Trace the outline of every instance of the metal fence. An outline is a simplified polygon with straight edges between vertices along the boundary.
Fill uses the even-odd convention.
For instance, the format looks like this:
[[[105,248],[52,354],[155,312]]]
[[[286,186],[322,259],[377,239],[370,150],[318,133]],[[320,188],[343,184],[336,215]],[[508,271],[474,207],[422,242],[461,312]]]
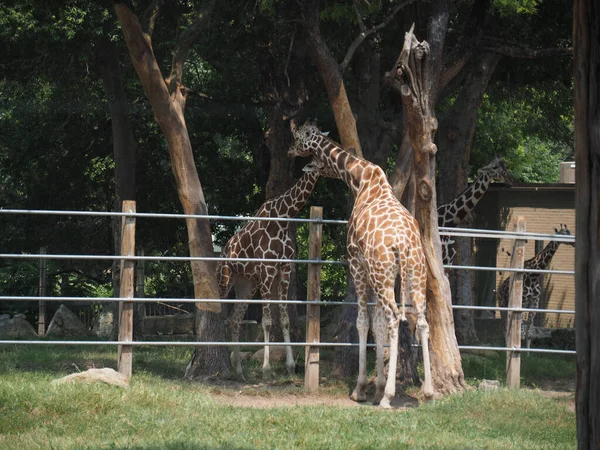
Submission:
[[[209,261],[288,262],[298,264],[325,265],[323,264],[346,265],[347,261],[312,259],[263,259],[241,258],[112,255],[54,254],[47,253],[31,254],[18,254],[0,253],[0,258],[7,259],[45,260],[50,259],[88,260],[167,261],[185,262],[202,260]],[[287,304],[329,306],[348,305],[348,302],[336,301],[290,300],[272,299],[268,300],[236,299],[135,298],[129,297],[93,297],[13,296],[0,295],[0,301],[37,301],[78,302],[87,301],[99,303],[111,302],[144,303],[152,302],[209,303]],[[0,214],[82,216],[104,216],[130,218],[169,218],[174,219],[191,218],[217,220],[256,221],[273,221],[301,223],[347,225],[347,220],[257,217],[171,214],[153,213],[42,210],[0,209]],[[39,345],[67,345],[172,346],[232,346],[236,345],[269,346],[284,345],[279,342],[239,342],[153,341],[135,341],[129,340],[107,341],[0,340],[0,344]],[[482,230],[462,228],[448,228],[440,227],[440,234],[445,236],[525,240],[550,240],[573,243],[576,236],[493,230]],[[449,266],[444,267],[450,270],[464,270],[497,271],[515,273],[533,273],[574,275],[574,271],[560,270],[538,270],[509,267]],[[572,350],[565,350],[534,348],[521,348],[520,344],[503,347],[469,346],[458,346],[462,350],[489,350],[515,352],[528,352],[571,355],[577,353]],[[504,311],[517,313],[528,312],[540,312],[568,314],[574,314],[575,310],[534,309],[518,307],[505,307],[453,305],[453,309]],[[356,343],[310,342],[294,342],[290,345],[301,347],[341,347],[358,346]]]

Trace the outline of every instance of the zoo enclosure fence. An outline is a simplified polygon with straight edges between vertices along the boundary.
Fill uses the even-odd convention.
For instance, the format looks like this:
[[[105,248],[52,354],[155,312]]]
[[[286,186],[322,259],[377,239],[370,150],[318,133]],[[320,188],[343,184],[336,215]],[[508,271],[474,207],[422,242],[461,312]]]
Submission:
[[[277,346],[285,344],[278,342],[238,342],[156,341],[133,341],[132,334],[133,304],[154,302],[201,303],[295,304],[307,306],[307,333],[306,342],[292,342],[291,346],[306,347],[305,388],[310,391],[318,389],[318,349],[322,347],[349,347],[359,345],[354,343],[320,342],[320,306],[350,305],[346,301],[320,301],[320,267],[325,264],[346,265],[347,261],[325,260],[320,259],[320,242],[323,224],[345,225],[348,221],[323,219],[321,207],[311,207],[311,218],[243,217],[235,216],[141,213],[135,212],[135,202],[123,202],[123,212],[0,209],[0,214],[123,217],[122,255],[49,254],[44,252],[37,254],[0,254],[1,259],[36,259],[43,265],[49,259],[90,260],[121,260],[122,290],[119,297],[64,297],[46,296],[41,283],[38,296],[12,296],[0,295],[0,301],[39,301],[41,313],[46,301],[71,302],[87,301],[96,303],[119,302],[120,307],[119,336],[117,341],[0,340],[0,344],[45,345],[119,345],[119,371],[130,377],[132,370],[132,346]],[[158,256],[135,255],[135,218],[185,218],[244,221],[271,221],[309,223],[309,259],[272,259]],[[209,261],[288,262],[298,264],[309,264],[307,300],[292,300],[272,299],[268,300],[236,299],[134,298],[133,268],[136,261],[166,261],[189,262],[196,260]],[[522,273],[564,274],[573,275],[575,271],[530,269],[523,269],[523,246],[525,239],[538,240],[550,240],[573,243],[576,236],[557,235],[514,231],[486,230],[440,227],[440,234],[445,236],[508,239],[514,239],[516,252],[521,258],[515,258],[511,267],[445,266],[449,270],[503,271],[512,274],[511,299],[508,307],[459,305],[451,305],[454,310],[508,311],[507,343],[505,347],[459,345],[460,350],[487,350],[507,352],[507,385],[514,387],[519,387],[520,359],[521,352],[574,355],[576,351],[541,348],[521,348],[521,338],[520,333],[522,313],[531,312],[574,314],[575,310],[522,308]]]

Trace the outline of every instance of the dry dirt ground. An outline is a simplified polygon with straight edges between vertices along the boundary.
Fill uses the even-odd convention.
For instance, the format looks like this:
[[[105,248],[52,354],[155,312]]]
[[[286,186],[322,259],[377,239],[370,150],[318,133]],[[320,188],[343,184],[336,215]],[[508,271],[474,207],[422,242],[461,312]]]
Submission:
[[[314,394],[306,394],[302,392],[300,382],[268,382],[252,384],[233,382],[214,384],[211,388],[211,394],[218,403],[232,406],[260,408],[304,406],[334,406],[355,408],[360,407],[373,407],[372,402],[358,403],[353,401],[346,395],[324,391]],[[575,404],[574,400],[575,386],[574,380],[544,381],[537,389],[544,397],[553,398],[562,403],[571,411],[575,411]],[[416,393],[405,393],[400,385],[398,385],[396,397],[392,402],[392,408],[401,409],[416,407],[419,403]],[[367,399],[372,399],[374,394],[374,385],[370,383],[367,395]]]

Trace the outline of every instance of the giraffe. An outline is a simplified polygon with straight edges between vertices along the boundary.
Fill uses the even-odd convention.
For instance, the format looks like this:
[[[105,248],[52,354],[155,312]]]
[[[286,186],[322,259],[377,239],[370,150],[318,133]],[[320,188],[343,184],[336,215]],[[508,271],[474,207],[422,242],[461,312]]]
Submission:
[[[541,280],[541,274],[525,272],[523,276],[523,293],[522,308],[538,309],[542,291]],[[548,268],[553,257],[559,247],[564,242],[554,241],[550,241],[538,254],[524,262],[524,269],[539,269],[544,270]],[[529,312],[526,317],[526,313],[522,313],[522,326],[521,330],[522,340],[526,341],[528,348],[530,343],[528,336],[535,317],[538,314],[534,312]],[[497,292],[498,298],[498,306],[507,308],[508,304],[510,285],[510,277],[504,280]],[[556,235],[572,235],[566,224],[560,224],[560,228],[555,230]],[[570,242],[565,244],[575,247],[574,243]],[[501,314],[504,319],[506,314]]]
[[[366,349],[369,320],[367,301],[369,290],[373,293],[377,303],[373,320],[373,327],[377,345],[377,379],[374,403],[384,408],[391,408],[390,402],[395,394],[395,380],[398,350],[398,335],[400,320],[405,320],[405,298],[408,291],[417,316],[417,327],[422,345],[425,376],[423,391],[426,398],[430,399],[433,395],[428,343],[429,329],[425,316],[425,300],[427,271],[417,222],[395,196],[383,170],[378,166],[351,154],[321,133],[314,122],[308,122],[299,127],[292,121],[291,125],[294,141],[287,155],[294,157],[312,155],[330,169],[326,176],[343,179],[354,195],[354,207],[348,222],[347,244],[350,272],[354,280],[358,299],[357,327],[359,336],[359,372],[357,384],[351,396],[354,401],[366,401]],[[388,377],[384,380],[383,359],[383,346],[387,331],[389,335],[390,349]],[[395,281],[399,275],[401,282],[401,311],[397,306],[394,296]]]
[[[287,299],[291,270],[290,263],[219,261],[217,268],[220,298],[225,298],[234,286],[237,299],[251,299],[258,289],[262,299]],[[293,259],[294,249],[288,231],[290,222],[264,221],[250,221],[233,236],[229,240],[222,250],[221,256],[229,258]],[[295,217],[304,205],[312,192],[320,176],[323,166],[314,161],[303,168],[303,175],[292,187],[282,194],[264,202],[254,216],[258,217],[273,217],[290,218]],[[286,369],[290,375],[296,372],[290,341],[290,323],[286,304],[280,304],[280,318],[286,349]],[[228,319],[233,342],[239,342],[241,323],[248,307],[246,303],[237,303]],[[262,308],[262,324],[265,342],[269,342],[269,338],[272,321],[270,305],[266,302]],[[265,379],[270,378],[269,346],[265,346],[262,372]],[[243,378],[239,346],[234,346],[234,362],[236,373],[239,377]]]
[[[479,175],[475,181],[469,186],[456,198],[450,202],[439,206],[437,210],[438,214],[438,226],[443,227],[457,227],[462,224],[471,224],[473,219],[472,213],[475,207],[486,192],[491,182],[500,182],[512,185],[513,179],[508,170],[504,161],[500,156],[496,155],[491,163],[479,170]],[[443,260],[445,265],[452,264],[456,251],[452,246],[455,241],[449,236],[441,236]]]

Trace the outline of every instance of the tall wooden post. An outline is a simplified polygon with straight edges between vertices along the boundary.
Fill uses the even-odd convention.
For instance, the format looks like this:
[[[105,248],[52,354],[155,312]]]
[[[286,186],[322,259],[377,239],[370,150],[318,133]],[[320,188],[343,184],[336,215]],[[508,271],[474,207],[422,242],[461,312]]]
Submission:
[[[47,258],[41,258],[39,268],[39,282],[38,297],[45,297],[47,293],[47,283],[46,276]],[[46,300],[39,300],[38,317],[38,336],[44,336],[46,331]],[[40,254],[47,254],[47,248],[45,247],[40,247]]]
[[[521,345],[521,334],[522,312],[508,311],[507,318],[506,346],[510,348],[515,348],[520,349]],[[520,388],[520,351],[508,351],[506,363],[506,383],[509,388]],[[523,279],[523,272],[512,272],[510,286],[508,308],[522,308]],[[511,258],[511,268],[523,269],[524,265],[524,259],[525,239],[516,239],[514,244],[513,251]],[[525,232],[526,226],[525,217],[519,216],[517,220],[516,232]]]
[[[119,326],[118,341],[133,341],[133,302],[129,301],[121,301],[119,304]],[[126,257],[135,255],[135,217],[123,216],[121,232],[121,256]],[[133,260],[121,259],[121,274],[120,297],[133,299],[134,295],[134,278],[135,264]],[[118,372],[130,378],[132,374],[132,345],[119,345],[118,352]],[[128,213],[136,213],[136,201],[124,200],[122,206],[122,211]]]
[[[319,384],[319,372],[320,350],[319,346],[313,346],[307,345],[305,355],[305,392],[314,392],[318,390]],[[312,305],[308,304],[306,311],[306,339],[307,343],[316,343],[320,342],[320,305]],[[321,298],[320,291],[321,263],[309,263],[308,268],[307,293],[307,300],[312,301],[319,301]],[[309,251],[308,256],[310,260],[315,260],[320,259],[322,239],[322,223],[311,222],[309,228]],[[323,214],[322,207],[317,207],[313,206],[310,210],[310,219],[323,219]]]

